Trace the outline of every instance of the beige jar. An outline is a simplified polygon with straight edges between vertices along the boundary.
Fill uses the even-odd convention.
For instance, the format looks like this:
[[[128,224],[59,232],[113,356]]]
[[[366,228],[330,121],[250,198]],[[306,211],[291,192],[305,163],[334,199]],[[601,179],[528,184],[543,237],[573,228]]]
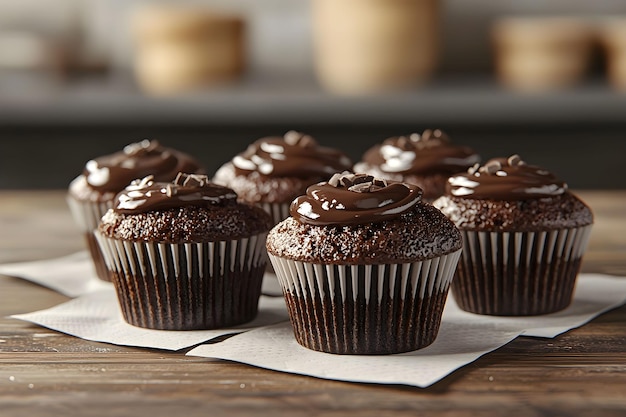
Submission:
[[[315,72],[321,85],[331,92],[349,94],[372,93],[414,86],[427,80],[431,75],[436,65],[438,36],[438,0],[312,0],[314,56]]]
[[[536,91],[558,89],[569,87],[581,81],[589,66],[593,34],[590,26],[583,19],[560,17],[512,17],[499,19],[494,23],[491,34],[494,46],[496,70],[498,78],[502,84],[513,89],[523,91]]]
[[[606,18],[599,26],[598,31],[600,40],[606,52],[607,66],[607,74],[609,82],[616,89],[626,93],[626,16],[622,17]]]
[[[187,91],[233,80],[240,76],[244,68],[244,23],[241,18],[212,13],[204,9],[168,6],[155,6],[138,10],[133,21],[136,46],[136,53],[134,67],[137,81],[146,92],[159,95]]]

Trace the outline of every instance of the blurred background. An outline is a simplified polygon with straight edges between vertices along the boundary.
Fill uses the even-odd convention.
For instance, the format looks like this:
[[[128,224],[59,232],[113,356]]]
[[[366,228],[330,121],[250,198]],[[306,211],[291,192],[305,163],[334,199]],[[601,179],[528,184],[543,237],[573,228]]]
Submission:
[[[437,127],[446,131],[455,143],[471,145],[485,158],[519,153],[527,162],[548,167],[575,188],[624,188],[623,169],[626,153],[626,2],[619,0],[545,0],[541,1],[437,0],[249,0],[147,1],[129,0],[0,0],[0,189],[65,188],[89,159],[119,150],[126,144],[150,137],[194,155],[213,171],[260,136],[281,135],[292,128],[314,135],[320,143],[341,148],[357,161],[366,149],[388,137]]]

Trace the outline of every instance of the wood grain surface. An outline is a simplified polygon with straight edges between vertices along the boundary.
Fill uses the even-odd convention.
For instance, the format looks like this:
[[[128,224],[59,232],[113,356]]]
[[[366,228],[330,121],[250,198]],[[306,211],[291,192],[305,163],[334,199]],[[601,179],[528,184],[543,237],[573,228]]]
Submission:
[[[553,339],[520,338],[466,366],[430,388],[419,388],[338,382],[270,371],[225,361],[184,356],[184,351],[172,353],[158,350],[131,348],[86,341],[13,319],[6,316],[50,307],[68,299],[52,291],[16,278],[0,276],[0,416],[170,416],[175,415],[248,416],[315,416],[320,415],[405,416],[626,416],[626,306],[621,307],[603,315],[584,326]],[[0,263],[56,257],[82,249],[82,239],[69,214],[61,191],[0,191]],[[626,275],[626,192],[579,192],[594,210],[596,222],[583,267],[584,271]]]

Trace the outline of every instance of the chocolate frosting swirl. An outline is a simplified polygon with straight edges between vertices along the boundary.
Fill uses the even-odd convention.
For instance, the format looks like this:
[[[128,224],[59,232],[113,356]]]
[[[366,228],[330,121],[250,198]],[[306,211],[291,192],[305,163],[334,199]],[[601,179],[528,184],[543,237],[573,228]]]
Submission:
[[[164,147],[156,140],[144,140],[140,142],[129,144],[121,151],[96,158],[87,162],[83,172],[87,186],[101,192],[117,192],[123,189],[134,179],[142,178],[148,175],[153,175],[155,181],[171,181],[180,172],[191,172],[198,173],[202,171],[198,162],[188,155],[179,151],[170,148]]]
[[[363,162],[376,166],[383,172],[405,174],[425,174],[435,172],[446,172],[452,174],[462,171],[480,161],[480,157],[471,148],[451,144],[447,135],[439,129],[433,130],[427,129],[421,135],[416,133],[406,136],[400,136],[388,138],[384,142],[369,149],[363,156]]]
[[[236,204],[237,195],[232,189],[211,183],[206,175],[190,174],[179,173],[173,182],[156,182],[153,175],[141,179],[135,180],[116,196],[113,208],[114,212],[125,214],[134,214],[157,210],[175,208],[185,206],[206,206],[217,205],[224,206]]]
[[[272,177],[294,177],[303,178],[318,177],[324,179],[328,178],[337,172],[351,169],[353,163],[346,155],[339,151],[331,148],[319,146],[311,136],[290,130],[282,137],[268,137],[259,139],[250,145],[246,150],[235,157],[232,161],[237,175],[247,175],[253,172],[257,172],[262,175]]]
[[[475,199],[504,200],[519,200],[549,197],[564,194],[567,189],[567,184],[548,171],[536,166],[527,165],[517,154],[507,158],[493,158],[481,167],[478,163],[465,173],[453,176],[449,178],[446,191],[450,195],[460,197]]]
[[[378,179],[366,174],[353,174],[345,172],[341,174],[335,174],[328,182],[324,182],[308,187],[306,194],[295,199],[290,206],[290,212],[291,216],[301,222],[316,225],[344,225],[373,223],[395,218],[412,209],[421,199],[422,190],[414,185],[397,182],[389,182],[383,179]]]

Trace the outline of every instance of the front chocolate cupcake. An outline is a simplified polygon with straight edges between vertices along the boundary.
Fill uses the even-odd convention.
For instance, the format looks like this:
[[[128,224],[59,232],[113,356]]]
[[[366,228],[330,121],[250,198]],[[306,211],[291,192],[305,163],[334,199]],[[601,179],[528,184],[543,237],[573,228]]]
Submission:
[[[213,177],[213,182],[235,189],[241,201],[261,206],[270,214],[276,223],[288,217],[290,203],[296,197],[304,193],[308,186],[328,179],[335,173],[351,169],[352,163],[348,157],[338,150],[321,146],[310,136],[299,132],[289,131],[282,137],[265,137],[254,142],[243,152],[221,167]]]
[[[71,182],[68,193],[67,201],[74,218],[83,232],[99,278],[106,281],[110,281],[110,277],[93,233],[97,228],[101,218],[112,205],[116,194],[124,189],[132,180],[150,175],[157,181],[172,181],[179,172],[202,173],[203,169],[197,161],[189,155],[174,149],[162,146],[157,140],[145,140],[140,142],[129,144],[121,151],[93,159],[87,162],[82,173]]]
[[[172,183],[155,182],[152,175],[135,181],[117,196],[114,206],[103,217],[96,235],[112,277],[124,318],[128,323],[141,327],[168,330],[210,329],[234,325],[250,321],[256,316],[266,258],[264,254],[265,237],[271,225],[271,219],[262,209],[239,203],[233,190],[210,183],[205,175],[179,174]]]
[[[562,310],[570,304],[576,280],[593,222],[591,210],[567,189],[567,184],[545,169],[525,164],[518,155],[507,158],[494,158],[482,166],[476,165],[465,173],[450,177],[446,194],[433,203],[458,226],[464,236],[464,250],[452,288],[455,299],[461,308],[474,313],[511,316],[544,314]]]
[[[443,214],[430,205],[421,202],[421,188],[410,184],[390,182],[366,174],[335,174],[329,181],[308,187],[306,194],[293,201],[290,210],[291,216],[274,227],[268,235],[267,249],[285,296],[296,339],[301,345],[314,350],[342,354],[388,354],[415,350],[431,344],[437,335],[448,290],[460,254],[461,238],[458,230]]]
[[[447,179],[453,174],[465,171],[476,163],[480,161],[480,157],[470,147],[454,145],[445,133],[438,129],[433,130],[427,129],[421,135],[416,133],[406,136],[400,136],[388,138],[381,144],[376,145],[365,152],[361,161],[356,164],[354,170],[360,172],[365,172],[374,176],[418,185],[424,192],[423,198],[429,202],[444,194]]]

